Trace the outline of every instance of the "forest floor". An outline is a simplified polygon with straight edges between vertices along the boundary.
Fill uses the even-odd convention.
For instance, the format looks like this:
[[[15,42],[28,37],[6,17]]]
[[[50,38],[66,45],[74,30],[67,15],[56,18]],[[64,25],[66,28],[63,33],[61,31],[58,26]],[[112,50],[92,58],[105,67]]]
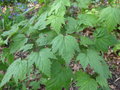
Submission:
[[[120,90],[120,56],[119,56],[114,53],[111,53],[107,55],[108,57],[107,56],[108,60],[107,63],[108,63],[110,70],[112,74],[112,78],[108,80],[110,88],[113,90]]]

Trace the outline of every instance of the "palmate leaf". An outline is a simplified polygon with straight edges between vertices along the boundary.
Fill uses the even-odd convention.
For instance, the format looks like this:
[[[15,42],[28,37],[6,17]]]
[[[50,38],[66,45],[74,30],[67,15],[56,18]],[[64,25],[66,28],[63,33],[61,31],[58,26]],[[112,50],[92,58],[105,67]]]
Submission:
[[[44,13],[43,14],[39,16],[38,20],[33,27],[35,29],[41,30],[46,28],[46,22],[47,14],[49,13],[46,12]]]
[[[82,36],[80,38],[80,44],[83,45],[94,45],[94,41],[88,37]]]
[[[103,51],[104,51],[104,52],[108,50],[108,47],[116,44],[117,43],[117,39],[115,38],[116,37],[111,34],[107,32],[107,30],[102,29],[104,28],[99,28],[101,29],[97,29],[94,33],[94,40],[95,46],[98,50]]]
[[[13,25],[9,31],[7,31],[3,32],[2,36],[8,36],[13,34],[17,32],[19,28],[18,29],[18,24],[14,24],[16,25]]]
[[[9,31],[7,31],[3,32],[2,36],[5,36],[3,37],[7,36],[7,39],[3,42],[6,44],[8,44],[8,41],[10,37],[12,37],[16,32],[17,34],[18,28],[19,30],[18,24],[14,24],[16,25],[13,25]]]
[[[6,37],[7,35],[7,39],[3,42],[5,42],[5,44],[9,44],[8,43],[9,38],[10,38],[18,32],[19,28],[19,26],[26,24],[27,20],[22,21],[20,23],[16,24],[15,23],[12,27],[11,25],[11,29],[8,31],[3,32],[2,36]]]
[[[24,52],[33,48],[33,44],[27,44],[25,45],[18,50],[21,51],[22,50]]]
[[[92,49],[87,49],[87,51],[83,53],[80,53],[77,58],[77,60],[79,60],[81,65],[82,65],[84,69],[88,66],[88,63],[94,70],[94,71],[98,73],[99,75],[100,73],[100,76],[108,78],[110,74],[108,66],[106,64],[101,56],[99,56],[99,53]]]
[[[96,78],[96,82],[103,88],[107,88],[104,90],[110,90],[109,87],[108,83],[106,79],[106,78],[98,76]]]
[[[93,26],[96,25],[97,21],[97,17],[95,15],[91,14],[80,14],[78,17],[79,21],[78,19],[78,24],[80,25],[84,24],[83,25],[89,26]]]
[[[51,28],[57,33],[59,33],[61,28],[62,24],[65,24],[64,20],[64,16],[56,15],[52,15],[48,17],[47,20],[47,24],[51,24]]]
[[[96,81],[93,79],[87,74],[81,71],[80,71],[76,73],[76,76],[77,86],[81,87],[78,89],[80,90],[97,90],[98,85]]]
[[[63,66],[58,62],[54,61],[52,65],[51,71],[52,73],[51,77],[47,82],[46,84],[47,88],[46,86],[47,90],[62,90],[62,88],[67,88],[67,90],[68,90],[69,84],[70,86],[71,79],[73,75],[71,69],[68,67]]]
[[[92,0],[76,0],[78,3],[78,7],[83,8],[88,8],[88,7]]]
[[[100,19],[101,23],[102,21],[103,23],[107,29],[111,31],[111,30],[116,29],[114,28],[118,25],[116,24],[120,24],[120,9],[118,8],[110,7],[106,7],[108,8],[103,9],[100,15],[99,21]]]
[[[55,12],[55,14],[58,13],[58,12],[62,7],[64,10],[65,6],[70,6],[70,1],[68,0],[54,0],[56,1],[52,4],[51,8],[52,7],[49,13],[50,14],[53,12]]]
[[[75,51],[79,51],[79,47],[77,41],[74,37],[69,35],[65,36],[64,36],[61,34],[56,37],[55,38],[54,40],[53,38],[52,45],[52,50],[55,54],[57,51],[59,55],[63,57],[61,58],[65,58],[64,59],[68,64],[70,61],[73,57],[75,53]]]
[[[0,86],[1,87],[4,85],[13,77],[17,84],[18,80],[22,80],[26,78],[27,70],[28,69],[27,66],[27,61],[23,60],[22,62],[21,59],[17,59],[19,60],[16,60],[9,66],[5,75],[4,78],[3,78],[1,83]]]
[[[28,40],[28,38],[26,38],[24,34],[19,34],[13,37],[13,41],[10,45],[10,52],[13,53],[15,52],[24,46],[25,42],[26,44]]]
[[[36,67],[43,73],[48,76],[50,76],[51,67],[51,63],[50,59],[56,59],[52,52],[51,53],[50,49],[46,48],[44,49],[43,49],[38,52],[32,52],[28,57],[28,64],[30,68],[32,64],[33,65],[35,62]]]
[[[36,41],[36,42],[38,45],[39,46],[50,45],[51,41],[53,40],[56,35],[57,34],[53,31],[49,31],[44,33],[39,34],[39,37]]]
[[[68,0],[55,0],[52,6],[50,7],[52,7],[50,11],[49,12],[49,17],[47,19],[47,24],[51,24],[52,29],[58,33],[59,33],[61,28],[62,24],[65,24],[64,17],[66,9],[66,6],[70,6],[70,1]]]
[[[78,21],[71,17],[68,17],[66,21],[67,21],[67,23],[66,27],[65,27],[67,31],[65,32],[70,34],[76,32],[81,31],[81,30],[78,25]]]

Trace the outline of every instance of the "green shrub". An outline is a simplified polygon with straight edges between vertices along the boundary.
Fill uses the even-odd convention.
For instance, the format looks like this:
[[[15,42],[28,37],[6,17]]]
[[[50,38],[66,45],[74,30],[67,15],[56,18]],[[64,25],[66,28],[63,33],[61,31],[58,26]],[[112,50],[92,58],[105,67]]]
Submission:
[[[34,88],[39,87],[40,84],[43,84],[47,90],[62,90],[62,88],[66,88],[66,90],[75,82],[75,86],[79,87],[79,90],[98,90],[98,88],[105,90],[109,90],[109,85],[108,87],[107,79],[111,77],[111,72],[110,74],[109,68],[105,61],[103,57],[104,53],[107,52],[109,47],[114,45],[118,42],[113,32],[120,23],[119,15],[120,17],[120,8],[118,7],[109,5],[109,4],[102,7],[91,0],[50,0],[47,3],[43,0],[44,4],[36,16],[35,14],[30,20],[26,19],[17,24],[14,24],[9,31],[6,31],[1,34],[1,46],[8,45],[5,49],[7,49],[6,53],[4,49],[4,54],[2,54],[3,62],[13,61],[8,68],[6,73],[4,76],[0,85],[2,87],[8,82],[12,79],[15,83],[22,82],[23,84],[21,88],[26,88],[27,84],[31,78],[35,79],[38,75],[40,79],[39,82],[35,81],[30,84]],[[73,61],[76,63],[80,63],[82,67],[77,71],[73,72],[70,66],[71,61]],[[13,56],[18,52],[23,53],[27,52],[27,56],[20,56],[16,58],[7,58]],[[92,70],[88,72],[86,68],[88,68]]]

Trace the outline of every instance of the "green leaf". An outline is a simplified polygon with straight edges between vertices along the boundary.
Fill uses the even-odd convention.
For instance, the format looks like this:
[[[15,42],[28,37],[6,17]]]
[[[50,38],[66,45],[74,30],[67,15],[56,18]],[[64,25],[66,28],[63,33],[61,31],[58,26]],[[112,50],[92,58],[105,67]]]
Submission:
[[[33,27],[35,29],[41,30],[46,28],[46,22],[47,16],[47,12],[44,13],[38,17],[38,20]]]
[[[24,25],[26,22],[26,20],[22,20],[24,21],[19,22],[21,23],[15,24],[12,26],[11,25],[11,29],[8,31],[3,32],[2,36],[6,37],[7,35],[7,39],[3,42],[6,44],[8,44],[9,37],[10,38],[15,34],[18,32],[19,28],[19,26]]]
[[[78,3],[78,7],[83,8],[88,8],[89,4],[90,6],[91,0],[76,0]]]
[[[53,40],[56,35],[56,33],[52,31],[47,31],[49,32],[39,34],[39,37],[36,41],[36,43],[39,45],[37,46],[50,45],[51,41]]]
[[[87,49],[86,52],[82,53],[79,54],[77,58],[78,61],[79,59],[80,63],[85,70],[87,66],[90,65],[94,70],[96,72],[99,74],[100,74],[100,76],[108,78],[109,74],[110,76],[109,70],[110,69],[108,69],[106,64],[101,56],[99,56],[99,53],[92,49]]]
[[[8,61],[6,62],[7,64],[11,64],[14,60],[14,55],[10,53],[10,49],[8,48],[3,48],[1,55],[0,53],[0,58],[3,63],[5,63],[6,60]]]
[[[102,23],[103,21],[103,26],[104,24],[106,28],[111,31],[111,30],[116,29],[114,28],[118,25],[116,24],[120,24],[120,18],[119,20],[120,14],[120,9],[118,8],[110,7],[106,7],[108,8],[104,8],[101,12],[99,19]]]
[[[30,86],[32,86],[32,89],[36,90],[40,88],[41,81],[40,83],[40,81],[36,82],[38,81],[32,81],[34,82],[30,82]]]
[[[43,73],[48,76],[50,76],[51,72],[50,74],[51,70],[51,60],[49,59],[56,59],[52,52],[51,53],[50,49],[46,48],[44,49],[42,49],[38,52],[32,52],[28,57],[28,64],[30,68],[31,66],[31,65],[35,63],[36,67]]]
[[[109,88],[108,82],[107,82],[106,78],[98,76],[97,75],[96,80],[100,86],[104,87],[102,88],[106,87],[104,88]]]
[[[62,7],[64,10],[65,6],[70,6],[70,1],[68,0],[55,0],[55,2],[53,3],[51,7],[52,7],[49,13],[50,15],[54,10],[55,14],[56,12],[57,14]]]
[[[69,17],[67,19],[67,24],[65,28],[66,28],[68,34],[69,32],[69,34],[79,31],[78,24],[77,20],[73,19],[75,18]]]
[[[64,24],[65,24],[64,17],[65,16],[56,15],[52,15],[48,17],[47,20],[47,24],[51,24],[51,28],[57,33],[59,33],[63,23]]]
[[[68,64],[70,61],[73,57],[75,53],[75,51],[79,51],[79,47],[77,41],[74,37],[69,35],[65,36],[64,36],[61,34],[56,37],[55,38],[54,40],[53,38],[52,45],[52,50],[54,53],[58,52],[61,57],[62,55],[62,58],[64,58],[64,59]]]
[[[22,29],[23,33],[24,31],[26,35],[27,33],[28,37],[30,34],[35,32],[36,30],[35,29],[37,29],[37,27],[35,28],[35,24],[33,27],[33,23],[34,24],[37,17],[37,15],[35,15],[28,20],[26,22],[23,26],[24,26]],[[38,28],[38,29],[39,29],[40,28]]]
[[[94,40],[96,48],[101,51],[105,51],[104,52],[108,50],[108,47],[116,44],[117,43],[117,39],[115,38],[116,37],[111,34],[107,32],[108,31],[101,28],[99,29],[97,29],[94,33]]]
[[[13,25],[9,31],[7,31],[3,32],[2,36],[6,37],[7,35],[7,39],[3,42],[6,44],[8,44],[8,41],[10,37],[12,37],[16,32],[17,34],[17,32],[19,29],[18,24],[14,24],[16,25]]]
[[[13,53],[20,49],[20,48],[24,46],[25,42],[26,44],[28,40],[28,38],[26,38],[24,34],[19,34],[13,37],[13,41],[10,45],[10,52]]]
[[[3,32],[2,36],[6,36],[10,35],[10,36],[17,32],[19,28],[18,25],[19,24],[14,24],[16,25],[13,25],[9,31],[7,31]]]
[[[62,88],[67,88],[67,90],[68,90],[69,84],[70,86],[71,79],[73,75],[71,69],[67,67],[63,66],[58,62],[54,61],[52,65],[51,71],[52,73],[51,77],[47,82],[46,84],[47,88],[46,86],[47,90],[62,90]]]
[[[78,16],[79,20],[78,21],[79,25],[83,25],[81,24],[88,26],[92,26],[92,28],[95,24],[96,26],[97,21],[97,17],[95,15],[91,14],[81,14]]]
[[[8,66],[7,64],[0,62],[0,70],[3,71],[7,70]],[[1,72],[0,74],[2,74]],[[1,77],[0,79],[1,81]],[[4,74],[4,73],[3,72],[3,74]]]
[[[80,90],[97,90],[98,85],[96,84],[98,83],[87,74],[81,71],[80,71],[76,73],[76,76],[77,86],[81,87],[78,89]]]
[[[80,41],[81,39],[80,44],[83,45],[94,45],[94,41],[88,37],[82,36],[80,36]]]
[[[33,44],[27,44],[25,45],[19,49],[19,51],[23,50],[23,52],[24,52],[33,48]]]
[[[19,81],[17,80],[22,80],[26,78],[27,70],[27,61],[23,60],[22,62],[21,59],[17,59],[19,60],[16,60],[9,66],[5,75],[4,78],[3,78],[1,83],[0,86],[1,87],[7,83],[12,77],[14,78],[16,83]]]
[[[2,38],[0,36],[0,46],[4,44],[4,42]]]
[[[115,52],[120,50],[120,43],[119,43],[115,45],[113,49],[114,53]]]

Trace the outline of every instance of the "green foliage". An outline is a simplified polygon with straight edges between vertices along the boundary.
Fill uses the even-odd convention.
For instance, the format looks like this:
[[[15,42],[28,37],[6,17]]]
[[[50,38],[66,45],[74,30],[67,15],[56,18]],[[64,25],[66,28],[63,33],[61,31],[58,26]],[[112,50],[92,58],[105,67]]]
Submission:
[[[67,21],[67,23],[66,27],[65,27],[67,31],[65,32],[70,34],[72,33],[77,32],[80,30],[78,26],[78,21],[71,17],[68,17],[66,21]]]
[[[56,33],[52,31],[48,31],[50,32],[46,32],[39,34],[39,37],[36,41],[36,42],[38,45],[39,46],[50,45],[52,40],[53,40],[56,35]]]
[[[60,55],[64,58],[67,63],[71,62],[70,61],[73,57],[75,53],[75,51],[79,51],[79,47],[76,39],[73,37],[69,35],[68,36],[64,36],[61,34],[59,35],[54,39],[53,38],[52,45],[52,50],[54,53],[58,52],[59,54]]]
[[[119,53],[120,47],[120,42],[118,43],[114,46],[113,51],[119,55],[120,57],[120,51]]]
[[[78,20],[79,24],[80,25],[93,26],[91,27],[95,26],[96,23],[97,25],[97,17],[95,15],[89,14],[81,14],[78,16],[79,22]]]
[[[41,30],[45,28],[46,28],[46,21],[45,21],[47,17],[47,13],[46,12],[44,13],[41,15],[40,14],[40,18],[39,16],[37,20],[39,20],[35,23],[34,28],[37,29]],[[33,17],[33,19],[34,19],[34,18]],[[42,22],[42,23],[41,24],[41,22]]]
[[[26,44],[28,39],[23,35],[25,34],[19,34],[13,37],[13,43],[11,43],[10,48],[10,52],[13,53],[15,52],[25,45],[25,42]]]
[[[59,33],[61,28],[62,24],[65,24],[64,19],[64,17],[62,16],[56,15],[52,15],[48,17],[47,24],[51,24],[51,28],[57,32],[55,33]],[[57,22],[57,23],[56,24],[56,22]]]
[[[96,81],[93,79],[87,74],[83,72],[79,71],[80,72],[77,72],[76,76],[77,86],[80,86],[80,89],[78,90],[97,90],[98,85]]]
[[[40,50],[40,52],[32,52],[28,58],[29,58],[28,65],[30,66],[35,63],[36,66],[40,71],[48,76],[50,76],[51,72],[50,67],[51,69],[51,63],[50,59],[55,59],[55,57],[51,51],[49,50],[51,49],[46,49],[48,48]]]
[[[40,85],[45,85],[46,90],[60,90],[64,89],[68,90],[75,81],[75,86],[79,87],[79,90],[99,90],[97,89],[110,90],[108,85],[107,80],[111,75],[107,64],[103,57],[104,53],[108,51],[109,47],[116,45],[117,40],[114,34],[114,29],[118,28],[117,25],[120,24],[119,15],[120,17],[120,9],[117,7],[112,6],[112,8],[108,3],[108,6],[103,7],[92,2],[95,0],[41,0],[42,6],[35,15],[28,19],[27,18],[11,25],[8,30],[0,31],[0,44],[3,49],[0,55],[0,61],[1,69],[6,72],[1,82],[0,87],[8,86],[17,83],[16,87],[24,90],[28,88],[30,82],[30,86],[35,90],[40,88]],[[73,61],[76,63],[80,63],[82,67],[77,71],[72,71],[71,65],[71,61]],[[91,71],[92,69],[92,73],[86,70],[88,67]],[[9,68],[6,70],[7,66]],[[26,14],[22,14],[23,16]],[[5,65],[5,67],[2,66]]]
[[[116,24],[120,24],[120,18],[119,20],[120,13],[120,9],[118,8],[112,7],[108,7],[106,8],[105,8],[101,11],[99,20],[102,22],[103,22],[104,26],[109,30],[112,31],[110,30],[116,29],[114,28],[118,25]],[[107,17],[106,18],[106,16],[107,16]]]
[[[101,29],[97,29],[94,33],[95,41],[95,45],[98,50],[103,51],[107,51],[109,46],[115,45],[117,41],[114,35],[110,34],[107,30]],[[101,46],[101,44],[102,44],[102,45]]]
[[[96,71],[94,72],[100,73],[98,74],[103,77],[107,77],[111,74],[108,72],[104,72],[104,70],[107,71],[109,71],[107,67],[106,69],[107,66],[104,66],[104,62],[103,58],[99,56],[99,53],[94,50],[90,49],[89,49],[87,50],[85,51],[87,52],[81,53],[79,54],[77,58],[77,60],[80,60],[80,62],[84,69],[89,65]]]
[[[47,90],[61,90],[61,88],[64,88],[62,87],[67,88],[68,88],[70,84],[72,76],[73,76],[71,69],[69,67],[65,67],[63,66],[58,62],[54,61],[53,65],[52,63],[52,69],[51,67],[52,73],[51,78],[46,82],[47,88],[46,86]]]
[[[76,0],[78,3],[78,7],[83,8],[88,8],[88,7],[91,2],[91,0]]]
[[[28,70],[27,67],[27,61],[23,60],[22,62],[21,59],[17,59],[19,60],[14,61],[9,67],[7,70],[7,72],[4,77],[0,85],[1,86],[3,86],[5,84],[13,77],[16,83],[19,81],[17,80],[22,80],[26,78],[27,70]]]

